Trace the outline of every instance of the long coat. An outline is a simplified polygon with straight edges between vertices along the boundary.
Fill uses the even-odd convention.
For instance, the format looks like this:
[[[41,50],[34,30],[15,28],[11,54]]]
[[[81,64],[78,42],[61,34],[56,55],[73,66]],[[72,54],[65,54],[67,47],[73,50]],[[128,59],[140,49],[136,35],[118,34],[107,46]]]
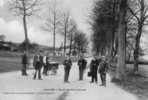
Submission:
[[[101,61],[101,59],[93,59],[91,62],[90,66],[90,70],[91,74],[94,74],[92,75],[97,74],[98,68]]]
[[[98,65],[99,65],[97,60],[92,60],[90,66],[90,70],[92,74],[96,73],[98,69]]]

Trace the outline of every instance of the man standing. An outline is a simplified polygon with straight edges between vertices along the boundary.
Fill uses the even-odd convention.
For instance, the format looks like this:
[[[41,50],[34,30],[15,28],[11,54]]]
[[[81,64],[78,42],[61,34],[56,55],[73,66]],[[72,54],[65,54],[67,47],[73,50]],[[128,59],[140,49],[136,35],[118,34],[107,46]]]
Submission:
[[[38,74],[38,79],[41,80],[41,69],[43,65],[43,56],[42,58],[41,54],[37,55],[36,56],[35,54],[33,63],[35,70],[34,79],[36,79],[36,75]]]
[[[49,60],[48,62],[49,58],[48,56],[44,56],[43,61],[44,59],[43,63],[44,62],[43,68],[44,66],[43,73],[43,74],[47,76],[48,70]]]
[[[79,80],[83,80],[83,77],[84,71],[86,67],[87,61],[82,57],[84,56],[80,56],[80,59],[78,60],[79,72]]]
[[[25,76],[27,75],[26,68],[27,70],[28,60],[27,55],[25,51],[22,56],[22,75]]]
[[[64,78],[64,82],[69,83],[68,79],[69,77],[69,73],[72,65],[72,61],[71,61],[70,57],[66,57],[66,59],[63,64],[64,66],[65,73]]]
[[[108,64],[105,57],[103,55],[102,59],[102,63],[101,61],[99,69],[100,77],[102,82],[101,86],[106,86],[106,75],[108,68]]]
[[[96,84],[98,81],[97,73],[99,62],[100,64],[100,60],[97,59],[97,55],[96,57],[95,55],[90,64],[90,69],[92,80],[91,78],[91,82],[92,84],[95,80]]]

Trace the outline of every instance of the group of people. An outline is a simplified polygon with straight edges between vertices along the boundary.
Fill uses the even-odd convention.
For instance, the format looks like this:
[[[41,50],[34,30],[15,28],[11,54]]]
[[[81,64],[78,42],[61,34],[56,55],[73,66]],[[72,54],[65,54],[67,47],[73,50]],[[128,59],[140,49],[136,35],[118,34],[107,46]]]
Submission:
[[[100,58],[97,57],[97,56],[93,56],[95,57],[91,60],[90,67],[90,71],[88,72],[88,76],[91,77],[91,83],[96,82],[97,84],[98,80],[98,73],[100,73],[100,77],[102,82],[101,86],[106,86],[106,74],[108,70],[109,66],[108,68],[107,58],[106,60],[105,56],[103,56]],[[79,68],[79,80],[83,80],[83,75],[85,71],[87,65],[87,61],[85,60],[83,56],[81,56],[80,59],[79,59],[77,64]],[[63,66],[64,64],[65,73],[64,78],[64,82],[69,83],[68,79],[70,71],[72,65],[72,61],[71,61],[70,57],[66,57],[68,58],[64,61]]]
[[[98,73],[100,74],[100,78],[102,82],[101,86],[106,86],[106,74],[108,70],[108,65],[107,60],[105,56],[103,56],[99,58],[97,56],[93,56],[93,59],[91,61],[88,74],[88,77],[91,77],[91,83],[96,82],[97,84],[98,80]],[[35,71],[33,78],[34,79],[36,79],[38,75],[38,79],[40,80],[42,79],[41,76],[41,70],[43,66],[43,74],[46,75],[47,75],[49,68],[50,68],[49,57],[44,57],[40,54],[42,53],[39,53],[35,55],[33,59],[33,64]],[[64,67],[64,81],[65,83],[69,83],[69,76],[72,65],[72,61],[69,56],[67,56],[63,63]],[[79,58],[77,64],[79,68],[79,80],[83,80],[83,76],[87,65],[87,61],[83,56],[79,56],[81,57]],[[24,55],[22,57],[22,65],[23,63],[22,71],[22,75],[27,75],[27,74],[26,70],[28,61],[27,60],[27,56],[25,52]]]
[[[93,77],[91,79],[91,83],[96,82],[97,84],[98,80],[98,76],[97,78],[99,72],[100,76],[100,78],[102,82],[101,86],[106,86],[106,74],[108,70],[109,66],[109,65],[105,56],[100,57],[102,58],[97,58],[97,56],[94,56],[94,57],[91,62],[90,65],[90,72],[88,74],[90,75],[87,75]]]
[[[33,58],[33,66],[35,70],[34,76],[33,79],[36,79],[38,75],[38,79],[41,80],[42,78],[41,77],[42,73],[41,75],[41,70],[43,67],[43,73],[42,71],[43,75],[47,75],[49,69],[50,70],[51,70],[51,66],[52,67],[50,63],[49,62],[49,57],[47,56],[42,56],[40,52],[38,53],[36,53]],[[21,72],[22,70],[22,75],[25,76],[27,75],[27,69],[26,71],[29,61],[28,63],[28,58],[26,52],[24,52],[24,54],[22,56],[22,66],[23,64],[22,68]]]
[[[51,64],[51,61],[48,60],[50,60],[48,56],[42,56],[40,52],[39,54],[35,54],[35,55],[33,59],[33,64],[35,71],[33,79],[36,79],[37,77],[35,76],[39,76],[38,77],[39,80],[43,79],[41,77],[41,70],[43,66],[43,73],[42,71],[43,75],[47,76],[48,75],[48,71],[51,70],[52,70],[55,75],[56,73],[56,71],[58,67],[58,64],[54,63]]]
[[[70,70],[72,65],[72,62],[69,56],[67,56],[66,60],[63,61],[65,62],[63,62],[65,74],[64,75],[64,81],[65,83],[69,83],[68,79],[69,77]],[[79,80],[83,80],[83,75],[86,68],[87,62],[82,56],[81,56],[79,60],[78,61],[77,65],[79,66]]]

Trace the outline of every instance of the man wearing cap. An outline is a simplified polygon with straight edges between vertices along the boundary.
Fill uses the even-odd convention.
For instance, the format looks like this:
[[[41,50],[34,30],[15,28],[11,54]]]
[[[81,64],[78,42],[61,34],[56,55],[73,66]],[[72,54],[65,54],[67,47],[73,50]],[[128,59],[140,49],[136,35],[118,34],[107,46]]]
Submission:
[[[35,73],[33,78],[36,79],[36,75],[38,74],[38,79],[41,80],[41,69],[43,65],[43,56],[42,58],[41,53],[39,53],[39,54],[34,56],[34,59],[33,64],[35,69]]]
[[[91,82],[92,84],[95,80],[96,84],[98,81],[97,72],[100,61],[97,57],[98,56],[94,56],[94,57],[91,62],[90,65],[90,69],[92,80],[91,78]]]
[[[64,81],[65,83],[69,83],[68,79],[69,77],[70,70],[72,65],[72,61],[71,61],[70,57],[67,56],[66,59],[63,64],[64,66],[65,75],[64,76]]]
[[[102,56],[102,60],[100,64],[99,69],[100,77],[102,82],[101,86],[106,86],[106,75],[108,68],[108,64],[106,60],[108,60],[104,57],[106,56]]]
[[[84,59],[82,55],[81,54],[79,61],[78,59],[79,72],[79,80],[83,80],[83,77],[84,71],[86,68],[87,61]]]

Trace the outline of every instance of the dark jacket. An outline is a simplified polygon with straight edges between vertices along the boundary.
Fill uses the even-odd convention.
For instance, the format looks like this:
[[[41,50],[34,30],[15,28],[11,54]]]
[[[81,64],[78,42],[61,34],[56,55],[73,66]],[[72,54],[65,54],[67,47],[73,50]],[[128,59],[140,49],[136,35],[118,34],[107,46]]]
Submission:
[[[78,60],[78,64],[80,71],[81,69],[84,70],[86,68],[87,62],[85,59],[80,59]]]
[[[105,74],[107,72],[108,68],[108,63],[106,61],[102,61],[100,64],[99,69],[99,73],[104,73]]]
[[[65,67],[64,68],[68,70],[71,69],[72,63],[71,59],[67,60],[65,60],[63,64]]]
[[[90,72],[95,73],[97,73],[98,68],[100,61],[98,59],[94,59],[91,61],[90,68]]]

